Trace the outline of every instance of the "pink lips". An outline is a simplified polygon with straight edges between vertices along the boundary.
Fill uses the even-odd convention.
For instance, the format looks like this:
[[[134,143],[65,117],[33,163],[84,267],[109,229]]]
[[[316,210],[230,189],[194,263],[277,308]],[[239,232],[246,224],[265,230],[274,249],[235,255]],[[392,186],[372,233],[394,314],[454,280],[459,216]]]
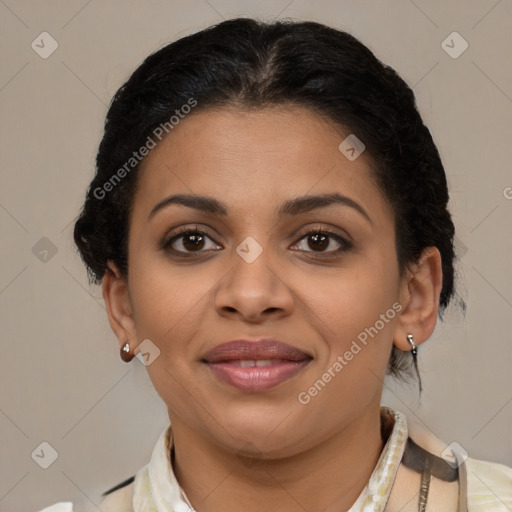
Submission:
[[[289,345],[272,339],[260,339],[255,341],[243,340],[236,340],[219,345],[205,354],[203,360],[217,377],[237,388],[246,391],[262,391],[273,387],[297,374],[311,361],[312,357],[304,352]]]

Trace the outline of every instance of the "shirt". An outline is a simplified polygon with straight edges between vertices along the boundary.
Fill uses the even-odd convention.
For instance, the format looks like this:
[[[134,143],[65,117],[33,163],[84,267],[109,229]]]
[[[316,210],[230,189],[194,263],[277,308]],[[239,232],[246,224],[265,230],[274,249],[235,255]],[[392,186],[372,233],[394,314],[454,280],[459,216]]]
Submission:
[[[446,482],[432,476],[425,511],[462,512],[510,512],[512,508],[512,468],[503,465],[469,458],[464,452],[451,449],[457,444],[447,445],[420,426],[409,425],[404,414],[386,407],[381,407],[381,417],[383,425],[387,422],[390,427],[390,433],[368,483],[348,512],[406,512],[419,510],[418,495],[423,481],[420,474],[404,465],[403,457],[409,438],[435,458],[443,455],[453,468],[457,467],[460,481]],[[102,512],[187,512],[194,511],[181,489],[172,468],[171,453],[173,440],[171,424],[162,432],[155,446],[149,462],[121,487],[112,491],[98,504]],[[83,512],[74,508],[72,502],[59,502],[39,512]]]

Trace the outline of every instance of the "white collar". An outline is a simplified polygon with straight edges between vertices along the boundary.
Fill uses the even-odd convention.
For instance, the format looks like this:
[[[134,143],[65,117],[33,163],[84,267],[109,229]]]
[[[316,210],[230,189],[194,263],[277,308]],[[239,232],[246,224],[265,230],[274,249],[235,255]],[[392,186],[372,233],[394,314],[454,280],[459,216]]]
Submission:
[[[133,506],[135,512],[189,512],[193,510],[187,503],[183,497],[179,484],[173,471],[170,459],[172,436],[172,430],[170,424],[161,434],[155,446],[149,463],[137,472],[134,483]],[[368,483],[348,512],[382,512],[386,506],[406,444],[408,435],[407,421],[404,415],[387,407],[381,407],[381,417],[391,417],[394,421],[393,429],[386,443]]]

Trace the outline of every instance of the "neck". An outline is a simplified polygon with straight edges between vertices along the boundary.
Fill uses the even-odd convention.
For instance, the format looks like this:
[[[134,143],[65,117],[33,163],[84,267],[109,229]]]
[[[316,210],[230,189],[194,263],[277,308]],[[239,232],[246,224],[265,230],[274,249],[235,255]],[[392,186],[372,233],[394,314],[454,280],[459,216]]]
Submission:
[[[289,512],[337,512],[350,509],[367,483],[374,469],[383,447],[379,406],[374,406],[343,429],[310,449],[282,459],[243,459],[231,451],[222,448],[196,433],[176,417],[172,418],[174,445],[173,469],[179,483],[197,512],[237,512],[241,510],[252,512],[285,510]]]

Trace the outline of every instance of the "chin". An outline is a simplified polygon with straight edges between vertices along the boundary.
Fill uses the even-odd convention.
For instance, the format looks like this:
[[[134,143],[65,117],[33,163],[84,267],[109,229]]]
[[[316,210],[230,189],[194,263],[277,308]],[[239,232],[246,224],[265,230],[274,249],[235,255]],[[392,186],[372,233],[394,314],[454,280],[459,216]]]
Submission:
[[[240,451],[241,455],[271,458],[277,458],[286,454],[290,448],[299,442],[300,432],[306,427],[304,419],[296,418],[294,414],[290,414],[291,407],[276,404],[272,406],[251,406],[245,405],[237,410],[232,407],[225,411],[221,428],[217,430],[224,440],[224,444],[229,444],[233,451]],[[298,429],[299,424],[302,428]]]

